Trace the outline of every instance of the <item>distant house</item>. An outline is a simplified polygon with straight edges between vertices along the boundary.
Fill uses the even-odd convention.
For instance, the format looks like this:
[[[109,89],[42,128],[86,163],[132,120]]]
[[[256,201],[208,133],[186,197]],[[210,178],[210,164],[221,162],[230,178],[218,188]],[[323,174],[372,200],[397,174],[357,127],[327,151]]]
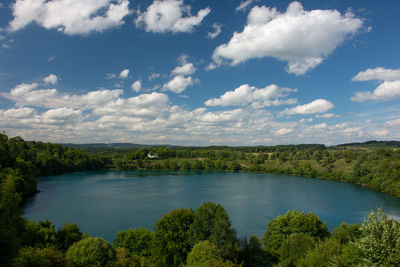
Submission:
[[[148,153],[147,157],[151,159],[158,158],[158,155],[156,154]]]

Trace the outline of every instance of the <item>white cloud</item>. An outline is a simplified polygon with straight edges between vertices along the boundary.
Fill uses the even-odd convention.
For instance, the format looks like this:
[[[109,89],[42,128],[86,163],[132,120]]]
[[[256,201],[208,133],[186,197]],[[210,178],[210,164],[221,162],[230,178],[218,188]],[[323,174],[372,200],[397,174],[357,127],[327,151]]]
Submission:
[[[160,74],[158,73],[151,73],[151,75],[149,75],[148,80],[151,81],[155,79],[160,77]]]
[[[85,109],[91,108],[102,105],[118,98],[124,92],[121,90],[106,90],[92,91],[84,95],[71,95],[58,93],[57,89],[36,89],[40,86],[37,83],[29,84],[22,83],[11,90],[10,93],[3,93],[0,95],[15,102],[17,106],[23,107],[24,106],[31,106],[51,108],[57,108],[61,106],[75,108],[79,107]]]
[[[386,130],[380,130],[374,131],[373,135],[378,136],[385,136],[389,134],[389,131],[385,129]]]
[[[192,63],[186,63],[181,66],[177,66],[172,72],[172,75],[189,75],[193,74],[196,70],[196,69]]]
[[[129,69],[125,69],[121,71],[119,75],[120,78],[124,79],[128,78],[130,70]]]
[[[324,114],[318,114],[314,117],[319,118],[332,118],[337,117],[339,116],[334,113],[326,113]]]
[[[370,100],[375,100],[382,101],[395,99],[400,97],[400,70],[387,69],[380,67],[373,69],[368,69],[365,71],[359,72],[356,76],[351,79],[354,81],[361,81],[378,80],[383,82],[372,92],[368,91],[364,92],[357,92],[355,96],[351,97],[351,100],[355,102],[362,102]]]
[[[195,26],[198,26],[202,21],[211,11],[209,7],[199,10],[196,16],[191,16],[190,12],[191,8],[189,5],[184,5],[183,0],[163,0],[165,1],[154,0],[154,2],[149,6],[145,12],[138,11],[138,16],[135,21],[137,27],[143,26],[147,32],[163,33],[168,32],[178,33],[179,32],[192,32]]]
[[[215,22],[212,26],[214,31],[212,32],[208,32],[207,36],[209,37],[207,38],[213,39],[217,37],[221,32],[221,28],[222,26],[220,24],[216,23]]]
[[[371,80],[388,81],[393,81],[400,80],[400,70],[387,69],[380,67],[378,67],[374,69],[368,69],[364,71],[359,72],[357,75],[352,78],[352,81],[367,81]]]
[[[130,13],[129,8],[129,0],[87,0],[83,1],[79,0],[52,0],[48,1],[42,0],[16,0],[12,7],[14,17],[9,26],[10,31],[16,31],[21,29],[33,22],[47,29],[55,29],[66,34],[71,35],[79,34],[84,35],[94,32],[102,32],[108,29],[122,25],[124,23],[123,19]]]
[[[162,90],[166,91],[170,91],[178,94],[182,92],[189,86],[193,86],[197,81],[191,77],[184,77],[183,75],[179,75],[177,76],[176,76],[171,80],[163,85]]]
[[[141,91],[142,87],[141,80],[139,80],[135,81],[134,83],[132,83],[131,87],[133,91],[137,92]]]
[[[395,120],[390,120],[385,123],[385,126],[389,126],[390,127],[395,126],[399,126],[400,124],[400,119],[393,119]]]
[[[44,78],[43,80],[45,84],[53,84],[51,85],[57,84],[58,80],[58,77],[56,75],[52,74],[50,74],[50,75]]]
[[[234,10],[238,11],[242,11],[246,10],[248,6],[249,6],[254,2],[256,1],[254,0],[248,0],[241,2],[241,4]]]
[[[400,98],[400,80],[396,80],[398,81],[386,81],[381,84],[372,92],[369,91],[365,92],[357,92],[355,96],[351,97],[351,100],[357,102],[362,102],[370,100],[378,100],[382,101],[395,99],[396,98]]]
[[[273,84],[260,89],[250,85],[244,84],[232,91],[228,91],[219,98],[213,98],[206,101],[205,104],[207,106],[244,106],[250,104],[255,108],[269,106],[277,106],[285,104],[294,104],[298,101],[295,99],[282,99],[292,92],[297,91],[297,89],[283,88],[277,86]]]
[[[301,105],[291,108],[286,108],[283,112],[282,110],[281,115],[293,115],[298,114],[305,115],[319,113],[323,113],[333,108],[334,106],[331,102],[324,99],[317,99],[307,104]]]
[[[294,131],[292,130],[294,129],[288,128],[282,128],[276,131],[277,136],[278,135],[286,135]]]
[[[253,58],[273,57],[288,62],[287,71],[297,75],[301,75],[314,68],[318,65],[326,58],[344,41],[347,36],[357,33],[363,24],[362,20],[354,17],[352,13],[348,12],[343,15],[339,12],[335,10],[317,10],[305,11],[300,3],[295,1],[290,4],[285,13],[281,13],[275,8],[270,8],[265,6],[259,7],[260,6],[253,7],[248,16],[247,24],[242,32],[235,32],[229,43],[220,45],[216,48],[212,56],[214,65],[219,65],[230,62],[232,66]]]

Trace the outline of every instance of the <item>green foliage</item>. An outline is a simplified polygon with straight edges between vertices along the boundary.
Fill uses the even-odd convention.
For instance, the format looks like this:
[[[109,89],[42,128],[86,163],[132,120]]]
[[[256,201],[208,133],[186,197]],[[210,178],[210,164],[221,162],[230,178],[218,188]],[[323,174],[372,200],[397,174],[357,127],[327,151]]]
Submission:
[[[147,229],[143,228],[137,229],[130,229],[126,231],[120,231],[117,233],[113,243],[113,248],[122,248],[126,249],[130,256],[135,255],[145,257],[151,257],[151,247],[154,237],[154,233],[153,233]]]
[[[355,241],[355,245],[361,252],[364,258],[372,265],[395,266],[400,266],[400,224],[393,220],[389,220],[382,210],[378,209],[377,213],[373,211],[368,216],[360,228],[362,237]]]
[[[220,260],[222,259],[220,255],[220,253],[217,247],[212,243],[207,240],[203,241],[201,241],[195,245],[194,246],[188,255],[187,260],[187,265],[185,266],[192,267],[202,267],[204,263],[210,260]]]
[[[314,249],[308,251],[303,258],[297,261],[297,266],[308,266],[312,267],[327,266],[332,265],[333,260],[335,256],[340,256],[342,253],[343,246],[338,239],[334,238],[328,238],[318,242]]]
[[[135,255],[129,255],[127,249],[121,247],[116,249],[116,260],[113,262],[108,264],[107,266],[114,267],[153,267],[155,266],[144,257],[139,256]]]
[[[36,247],[26,247],[20,249],[16,258],[14,259],[13,264],[16,267],[61,267],[65,266],[65,261],[64,254],[60,251],[57,250],[53,247],[40,248]]]
[[[304,233],[294,233],[288,236],[282,243],[278,250],[279,258],[279,262],[281,266],[294,266],[297,261],[309,250],[314,247],[314,239],[311,235]]]
[[[55,227],[48,218],[44,221],[41,221],[37,223],[31,220],[26,220],[25,225],[25,231],[23,234],[23,241],[24,245],[29,246],[36,247],[40,247],[42,248],[56,245],[56,234]]]
[[[249,239],[246,237],[241,239],[240,246],[241,249],[239,255],[239,262],[243,262],[243,267],[255,267],[268,266],[271,261],[270,256],[263,248],[262,241],[259,237],[252,235]]]
[[[110,244],[102,238],[95,238],[89,237],[84,239],[83,239],[78,242],[73,244],[68,250],[66,254],[66,258],[67,266],[82,267],[92,266],[95,267],[105,266],[107,262],[112,262],[115,257],[115,253]]]
[[[197,208],[194,214],[194,220],[191,227],[192,241],[193,245],[199,241],[208,240],[216,246],[220,252],[221,256],[226,259],[231,259],[235,258],[238,251],[238,242],[236,238],[236,231],[231,227],[231,223],[228,215],[223,207],[219,204],[207,202]]]
[[[20,217],[21,211],[20,205],[21,199],[20,195],[16,191],[15,181],[11,175],[7,175],[2,181],[0,179],[0,266],[8,263],[10,259],[17,251],[21,242],[20,237],[23,227],[24,222],[22,218]]]
[[[155,223],[154,228],[155,230],[152,257],[157,266],[179,266],[185,263],[187,255],[191,249],[190,236],[190,229],[194,219],[194,213],[192,209],[185,208],[171,211],[169,214],[165,215]]]
[[[293,211],[289,211],[284,215],[279,216],[271,221],[268,226],[264,236],[265,248],[270,253],[275,257],[279,257],[279,249],[284,241],[292,234],[297,233],[301,233],[308,234],[314,238],[323,238],[328,236],[327,226],[315,215],[313,213],[309,213],[305,214],[304,212],[300,213],[295,210]]]
[[[63,227],[59,228],[56,234],[56,242],[57,246],[60,250],[65,251],[74,243],[79,241],[82,239],[83,235],[78,226],[74,223],[70,224],[66,222]]]
[[[353,242],[360,237],[361,233],[360,226],[359,224],[348,225],[347,223],[343,222],[339,227],[335,228],[332,234],[332,237],[340,241],[340,243],[345,244],[351,241]]]

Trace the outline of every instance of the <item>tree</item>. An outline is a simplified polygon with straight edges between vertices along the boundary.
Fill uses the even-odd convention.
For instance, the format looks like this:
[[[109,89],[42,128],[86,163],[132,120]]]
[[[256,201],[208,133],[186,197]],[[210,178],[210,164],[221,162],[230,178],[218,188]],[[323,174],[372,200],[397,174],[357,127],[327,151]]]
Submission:
[[[126,231],[120,231],[117,233],[113,243],[113,248],[122,248],[126,249],[130,256],[135,255],[145,257],[150,257],[151,253],[151,246],[153,239],[154,233],[144,228],[137,229],[130,229]]]
[[[65,251],[74,243],[79,241],[82,239],[83,235],[78,226],[74,223],[70,224],[66,222],[63,227],[59,228],[56,234],[56,239],[57,247],[62,250]]]
[[[295,210],[293,211],[289,211],[284,215],[279,216],[271,221],[268,226],[264,236],[264,241],[266,250],[273,256],[277,258],[279,257],[279,249],[282,244],[291,234],[298,233],[303,233],[308,234],[312,237],[321,239],[328,236],[328,233],[326,225],[317,216],[312,213],[305,214],[304,212],[300,213]]]
[[[314,266],[316,267],[321,266],[325,266],[332,263],[334,258],[341,255],[342,253],[343,246],[338,239],[334,238],[328,238],[324,240],[320,240],[317,244],[314,249],[308,250],[304,257],[296,262],[298,266]],[[338,265],[333,265],[336,266]]]
[[[185,263],[187,255],[191,249],[190,236],[190,228],[194,219],[194,213],[192,209],[188,208],[184,208],[182,209],[177,209],[170,212],[169,214],[165,215],[155,223],[154,227],[155,231],[152,254],[153,261],[159,266],[178,266]]]
[[[114,252],[110,244],[102,238],[96,237],[97,238],[89,237],[83,239],[78,242],[73,244],[68,250],[66,254],[66,259],[68,267],[69,266],[84,267],[89,266],[98,267],[106,265],[106,263],[113,261],[115,257]]]
[[[18,254],[16,258],[13,260],[14,266],[23,267],[60,267],[65,266],[65,261],[64,254],[60,251],[57,250],[53,247],[42,248],[34,247],[26,247],[20,249]]]
[[[5,175],[7,176],[0,181],[0,265],[4,264],[5,265],[13,255],[17,252],[21,242],[20,236],[24,223],[23,219],[20,217],[21,211],[20,205],[21,201],[20,194],[16,192],[16,188],[14,180],[11,175]]]
[[[231,227],[231,223],[228,215],[225,210],[221,205],[210,202],[206,202],[197,208],[194,214],[194,220],[191,228],[192,240],[192,244],[198,243],[199,241],[208,240],[216,246],[220,252],[221,256],[226,259],[231,259],[235,258],[238,251],[238,241],[236,238],[236,231]]]
[[[314,238],[308,234],[304,233],[293,233],[284,240],[279,248],[278,252],[279,256],[279,261],[280,265],[285,266],[296,266],[296,262],[309,250],[314,247]]]
[[[335,228],[332,234],[332,237],[338,240],[343,244],[345,244],[351,241],[353,242],[360,237],[361,233],[360,226],[359,224],[348,225],[347,223],[343,222],[339,227]]]
[[[267,252],[263,249],[262,245],[262,241],[259,237],[252,235],[249,239],[245,237],[240,240],[240,247],[241,249],[239,255],[239,262],[243,262],[243,267],[248,267],[269,266],[271,261],[270,257]]]
[[[25,227],[25,231],[23,235],[23,241],[26,246],[38,247],[42,247],[42,248],[56,245],[56,234],[55,227],[49,219],[36,223],[31,220],[26,220]]]
[[[393,220],[389,220],[382,210],[378,209],[377,213],[373,211],[369,214],[360,228],[362,237],[355,241],[355,245],[361,252],[363,256],[371,265],[394,266],[400,266],[400,224]]]
[[[207,240],[203,241],[201,241],[195,245],[194,246],[188,255],[187,260],[187,266],[194,267],[202,267],[204,263],[210,260],[218,260],[222,259],[220,255],[220,253],[217,247],[212,243]]]
[[[126,248],[117,248],[116,251],[116,260],[110,264],[106,265],[112,267],[154,267],[154,264],[150,263],[146,258],[140,256],[134,255],[130,256]]]

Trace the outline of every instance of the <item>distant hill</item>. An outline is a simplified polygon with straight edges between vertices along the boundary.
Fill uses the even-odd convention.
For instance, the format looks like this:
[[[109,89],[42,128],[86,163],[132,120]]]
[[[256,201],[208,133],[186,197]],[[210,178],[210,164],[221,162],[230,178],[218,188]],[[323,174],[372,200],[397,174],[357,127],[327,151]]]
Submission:
[[[368,141],[360,143],[348,143],[337,145],[336,147],[358,148],[370,149],[375,148],[400,148],[400,141],[381,141],[372,140]]]
[[[166,144],[168,145],[147,145],[143,144],[127,143],[96,143],[80,144],[76,144],[67,143],[63,144],[60,144],[66,147],[74,148],[79,149],[98,148],[106,148],[125,149],[137,148],[150,147],[156,147],[160,146],[169,147],[173,147],[173,146]]]

